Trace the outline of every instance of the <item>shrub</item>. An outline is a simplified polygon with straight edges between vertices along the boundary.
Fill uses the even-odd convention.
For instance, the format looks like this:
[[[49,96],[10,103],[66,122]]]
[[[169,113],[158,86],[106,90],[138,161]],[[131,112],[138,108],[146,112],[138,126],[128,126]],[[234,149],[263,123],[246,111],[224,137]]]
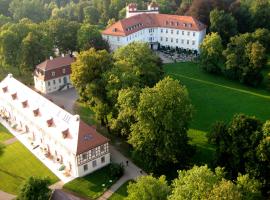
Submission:
[[[124,168],[123,164],[112,163],[110,166],[110,175],[112,179],[118,179],[122,176],[124,172]]]

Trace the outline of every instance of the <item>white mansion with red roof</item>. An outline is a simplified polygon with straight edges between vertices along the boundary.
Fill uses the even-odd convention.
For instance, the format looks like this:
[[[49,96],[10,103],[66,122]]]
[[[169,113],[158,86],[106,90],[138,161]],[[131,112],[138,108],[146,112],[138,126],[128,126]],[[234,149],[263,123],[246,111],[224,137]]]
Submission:
[[[71,68],[71,63],[75,61],[75,58],[71,55],[67,55],[65,56],[63,55],[60,57],[55,58],[51,57],[40,64],[36,66],[36,68],[34,74],[34,79],[35,89],[45,94],[60,90],[64,90],[69,88],[72,87],[70,80]]]
[[[148,5],[148,10],[137,10],[137,4],[132,3],[127,6],[127,11],[126,18],[119,21],[112,25],[102,32],[103,38],[108,41],[112,50],[114,50],[120,47],[136,41],[149,43],[152,49],[157,49],[159,45],[164,46],[175,47],[186,49],[195,50],[199,51],[199,47],[205,36],[206,32],[206,26],[194,18],[190,16],[183,16],[163,14],[159,14],[159,8],[157,3],[153,2]]]
[[[83,176],[96,170],[110,163],[110,157],[108,139],[97,132],[96,129],[83,122],[78,115],[72,115],[52,102],[15,79],[12,75],[8,75],[5,79],[0,82],[0,121],[8,128],[12,128],[18,132],[18,137],[22,137],[25,138],[25,146],[33,146],[29,149],[32,151],[38,151],[38,157],[42,160],[48,160],[52,163],[53,167],[62,168],[64,174],[64,171],[67,176],[78,177]]]

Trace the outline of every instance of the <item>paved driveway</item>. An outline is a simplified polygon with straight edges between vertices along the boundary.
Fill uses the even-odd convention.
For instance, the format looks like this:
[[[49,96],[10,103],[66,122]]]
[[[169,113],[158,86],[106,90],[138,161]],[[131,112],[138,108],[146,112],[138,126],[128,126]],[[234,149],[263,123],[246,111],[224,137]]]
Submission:
[[[73,114],[74,114],[73,109],[74,104],[76,101],[78,97],[76,90],[73,88],[70,89],[62,91],[59,91],[51,93],[45,95],[45,97],[51,100],[56,104],[61,107],[62,107],[69,112]]]

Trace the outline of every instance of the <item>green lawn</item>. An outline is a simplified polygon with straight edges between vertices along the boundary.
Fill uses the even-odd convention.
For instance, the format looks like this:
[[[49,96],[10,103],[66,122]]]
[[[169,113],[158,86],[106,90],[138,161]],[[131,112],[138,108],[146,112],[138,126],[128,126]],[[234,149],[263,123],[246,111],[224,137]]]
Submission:
[[[83,197],[86,197],[91,199],[95,199],[102,195],[116,180],[112,180],[111,184],[110,181],[111,177],[110,173],[110,169],[108,165],[105,167],[100,169],[86,176],[78,178],[64,185],[64,189],[70,190],[70,191],[75,193]],[[105,184],[105,186],[101,185]]]
[[[0,159],[0,190],[10,193],[14,194],[18,194],[19,188],[23,181],[30,176],[48,177],[51,179],[51,183],[54,183],[58,181],[58,178],[29,151],[19,142],[14,143],[9,145],[5,147],[4,152]]]
[[[127,187],[130,182],[134,182],[131,180],[130,180],[126,182],[114,193],[113,194],[109,199],[110,200],[124,200],[125,198],[125,196],[126,198],[128,194],[127,191]]]
[[[13,135],[9,133],[7,129],[0,124],[0,142],[4,142],[4,141],[9,139],[13,137]]]
[[[193,120],[191,124],[191,128],[188,135],[192,138],[192,144],[196,144],[198,146],[197,153],[194,158],[194,162],[200,164],[210,162],[213,155],[214,147],[208,144],[205,136],[207,131],[209,131],[211,126],[215,121],[220,120],[229,121],[235,113],[242,113],[254,116],[264,121],[270,118],[270,93],[262,89],[250,88],[233,81],[227,79],[223,77],[213,75],[205,73],[199,69],[198,65],[193,63],[177,63],[173,64],[166,64],[164,68],[166,72],[166,74],[178,80],[187,87],[191,99],[195,109]]]

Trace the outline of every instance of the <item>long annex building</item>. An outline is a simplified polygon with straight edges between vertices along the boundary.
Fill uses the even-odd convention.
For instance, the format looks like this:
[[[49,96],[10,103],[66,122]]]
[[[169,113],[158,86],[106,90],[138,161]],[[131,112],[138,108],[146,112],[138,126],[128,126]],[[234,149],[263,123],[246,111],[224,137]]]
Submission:
[[[134,42],[147,42],[152,49],[156,49],[160,46],[167,46],[175,48],[177,47],[180,48],[199,51],[199,47],[205,36],[206,32],[206,25],[197,20],[193,17],[189,16],[183,16],[163,14],[159,14],[159,10],[158,5],[154,2],[148,5],[148,10],[137,10],[137,5],[133,3],[128,5],[126,9],[127,11],[126,18],[119,21],[109,27],[102,32],[103,38],[109,42],[112,51],[120,47],[128,44]]]
[[[72,115],[52,102],[15,79],[10,73],[4,80],[0,82],[0,116],[2,120],[6,121],[9,126],[27,137],[27,140],[32,147],[39,150],[41,155],[55,163],[55,166],[61,166],[62,170],[69,176],[80,177],[92,172],[110,163],[110,156],[108,139],[97,132],[95,128],[88,125],[81,120],[79,115]]]

